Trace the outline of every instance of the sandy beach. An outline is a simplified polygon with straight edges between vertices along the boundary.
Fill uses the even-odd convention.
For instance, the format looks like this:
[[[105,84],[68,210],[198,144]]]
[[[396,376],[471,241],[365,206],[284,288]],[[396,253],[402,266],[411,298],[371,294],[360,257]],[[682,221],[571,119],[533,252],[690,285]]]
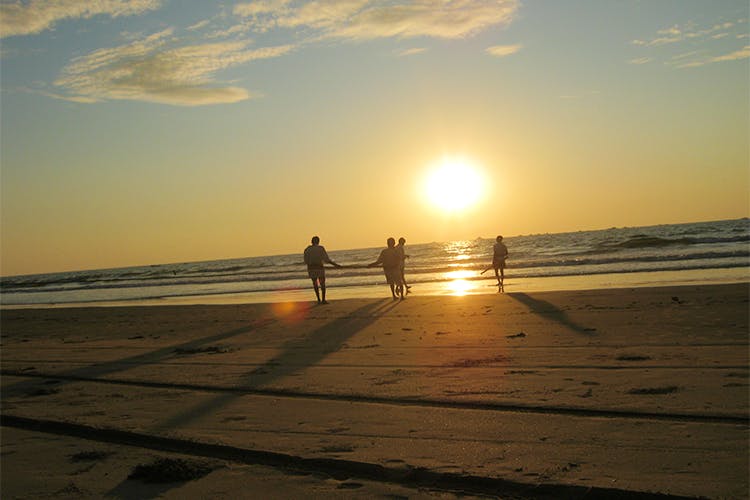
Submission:
[[[748,498],[749,406],[748,284],[516,293],[463,296],[410,296],[404,302],[373,298],[335,300],[324,306],[302,303],[17,309],[2,310],[2,498],[154,497],[173,498],[317,498],[592,497],[648,498],[671,497]]]

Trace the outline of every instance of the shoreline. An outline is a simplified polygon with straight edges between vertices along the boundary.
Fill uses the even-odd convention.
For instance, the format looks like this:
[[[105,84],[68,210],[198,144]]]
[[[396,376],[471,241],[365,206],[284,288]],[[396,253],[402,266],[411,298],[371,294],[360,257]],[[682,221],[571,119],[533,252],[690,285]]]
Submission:
[[[629,288],[649,288],[656,287],[750,283],[750,271],[744,268],[714,269],[710,274],[703,270],[642,272],[534,278],[506,278],[505,293],[598,290]],[[59,308],[105,307],[184,305],[257,304],[300,302],[314,302],[312,286],[304,288],[282,289],[270,291],[203,294],[148,298],[48,303],[0,304],[0,310]],[[497,295],[495,281],[494,277],[483,279],[459,279],[415,284],[409,297],[424,296],[456,296]],[[389,296],[386,283],[381,283],[364,286],[337,287],[335,277],[330,277],[328,285],[327,299],[338,301],[346,299],[375,299]]]

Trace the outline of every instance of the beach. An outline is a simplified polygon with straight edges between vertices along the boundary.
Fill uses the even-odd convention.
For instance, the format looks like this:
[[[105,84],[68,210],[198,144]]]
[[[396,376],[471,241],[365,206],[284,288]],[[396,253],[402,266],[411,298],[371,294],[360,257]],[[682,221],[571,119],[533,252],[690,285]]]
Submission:
[[[748,320],[750,289],[747,283],[445,296],[410,295],[405,302],[373,297],[338,300],[333,293],[324,307],[308,301],[242,304],[3,309],[0,318],[2,342],[2,497],[233,498],[455,498],[496,496],[501,498],[660,497],[746,498],[748,494],[749,353]],[[135,473],[154,463],[160,466],[149,476]],[[184,475],[168,476],[177,465],[183,466]]]

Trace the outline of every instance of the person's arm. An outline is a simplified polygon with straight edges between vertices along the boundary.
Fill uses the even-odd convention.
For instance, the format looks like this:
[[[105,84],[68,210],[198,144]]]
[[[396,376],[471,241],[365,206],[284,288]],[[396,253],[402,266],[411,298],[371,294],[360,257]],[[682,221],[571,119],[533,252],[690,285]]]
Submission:
[[[368,265],[367,267],[374,267],[378,265],[381,265],[383,261],[383,257],[384,251],[381,251],[381,252],[377,260],[374,262]]]
[[[340,268],[343,267],[331,260],[325,249],[323,249],[323,262],[329,263],[330,264],[337,268]]]

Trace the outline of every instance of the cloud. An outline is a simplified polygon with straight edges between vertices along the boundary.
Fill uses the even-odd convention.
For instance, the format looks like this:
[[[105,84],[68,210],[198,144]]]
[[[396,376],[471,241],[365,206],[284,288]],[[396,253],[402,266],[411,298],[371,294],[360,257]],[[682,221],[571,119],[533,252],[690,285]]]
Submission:
[[[746,59],[750,59],[750,44],[740,49],[727,54],[711,57],[705,57],[687,62],[678,62],[675,67],[682,68],[688,68],[704,66],[709,64]],[[689,53],[686,57],[680,58],[683,60],[688,59]]]
[[[136,100],[188,106],[236,102],[247,99],[251,96],[245,89],[224,85],[213,78],[218,71],[255,60],[277,57],[293,50],[291,45],[261,48],[250,48],[247,41],[211,43],[177,47],[171,47],[173,30],[167,29],[135,42],[113,48],[100,49],[72,61],[53,84],[66,91],[66,99],[78,102],[93,102],[105,100]]]
[[[336,0],[257,0],[233,5],[230,17],[224,8],[222,14],[210,19],[198,20],[186,26],[181,37],[171,28],[144,37],[121,39],[118,46],[98,49],[70,61],[45,93],[51,97],[78,102],[98,102],[106,100],[135,100],[187,106],[237,102],[253,97],[247,90],[216,79],[220,71],[256,60],[282,56],[306,44],[322,40],[360,41],[383,38],[406,39],[424,37],[451,39],[467,37],[489,28],[510,24],[517,13],[520,0]],[[97,15],[119,16],[140,14],[158,8],[165,0],[31,0],[1,3],[2,37],[38,33],[54,27],[55,23],[67,19],[87,19]],[[247,36],[250,32],[263,33],[274,30],[273,38],[292,36],[294,43],[264,48],[253,47]],[[395,53],[401,57],[422,53],[425,48],[410,48]]]
[[[499,57],[503,57],[514,54],[521,50],[523,46],[520,44],[516,44],[512,45],[500,45],[488,47],[486,50],[487,53],[493,56]]]
[[[708,28],[699,28],[693,23],[688,23],[682,26],[677,25],[657,31],[657,36],[650,39],[642,40],[633,40],[631,43],[638,46],[652,47],[689,41],[696,41],[712,39],[715,40],[725,38],[733,34],[733,30],[741,29],[744,24],[741,20],[736,22],[725,22],[716,24]]]
[[[712,58],[711,62],[720,62],[737,60],[746,59],[750,58],[750,44],[740,49],[728,54]]]
[[[18,1],[10,3],[6,2],[0,3],[0,38],[33,34],[37,34],[53,27],[57,22],[68,19],[86,19],[99,15],[107,15],[113,17],[135,15],[159,8],[163,0],[99,0],[95,1],[73,0],[60,0],[52,1],[32,0],[26,3]]]
[[[519,7],[519,0],[404,0],[385,3],[369,0],[314,1],[298,5],[287,0],[267,0],[258,2],[238,4],[233,10],[236,15],[251,19],[255,30],[262,32],[277,28],[305,28],[317,31],[320,38],[337,38],[353,40],[367,40],[381,38],[412,38],[416,37],[455,38],[466,37],[493,26],[511,23]]]
[[[198,22],[186,28],[189,31],[196,31],[201,29],[209,25],[211,21],[207,19]]]
[[[743,40],[747,19],[740,19],[736,21],[720,22],[705,28],[700,27],[693,23],[687,23],[683,25],[676,25],[657,31],[656,36],[649,39],[633,40],[632,44],[638,46],[651,49],[656,53],[667,54],[666,65],[677,68],[687,68],[698,67],[720,62],[740,60],[749,58],[747,44],[744,48],[732,49],[732,45],[737,45],[733,40]],[[652,61],[653,57],[641,57],[629,60],[629,64],[641,64]],[[672,46],[676,49],[682,49],[682,53],[668,56],[668,46]]]
[[[398,50],[394,52],[398,57],[403,57],[410,56],[422,53],[426,51],[428,49],[420,47],[414,47],[416,48],[402,49]]]
[[[287,5],[291,2],[288,0],[261,0],[248,3],[236,4],[233,10],[234,14],[243,17],[257,16],[257,15],[277,13],[278,14],[287,10]]]
[[[637,58],[629,60],[629,64],[639,65],[646,64],[652,61],[652,58],[648,57],[640,57],[642,58]]]

